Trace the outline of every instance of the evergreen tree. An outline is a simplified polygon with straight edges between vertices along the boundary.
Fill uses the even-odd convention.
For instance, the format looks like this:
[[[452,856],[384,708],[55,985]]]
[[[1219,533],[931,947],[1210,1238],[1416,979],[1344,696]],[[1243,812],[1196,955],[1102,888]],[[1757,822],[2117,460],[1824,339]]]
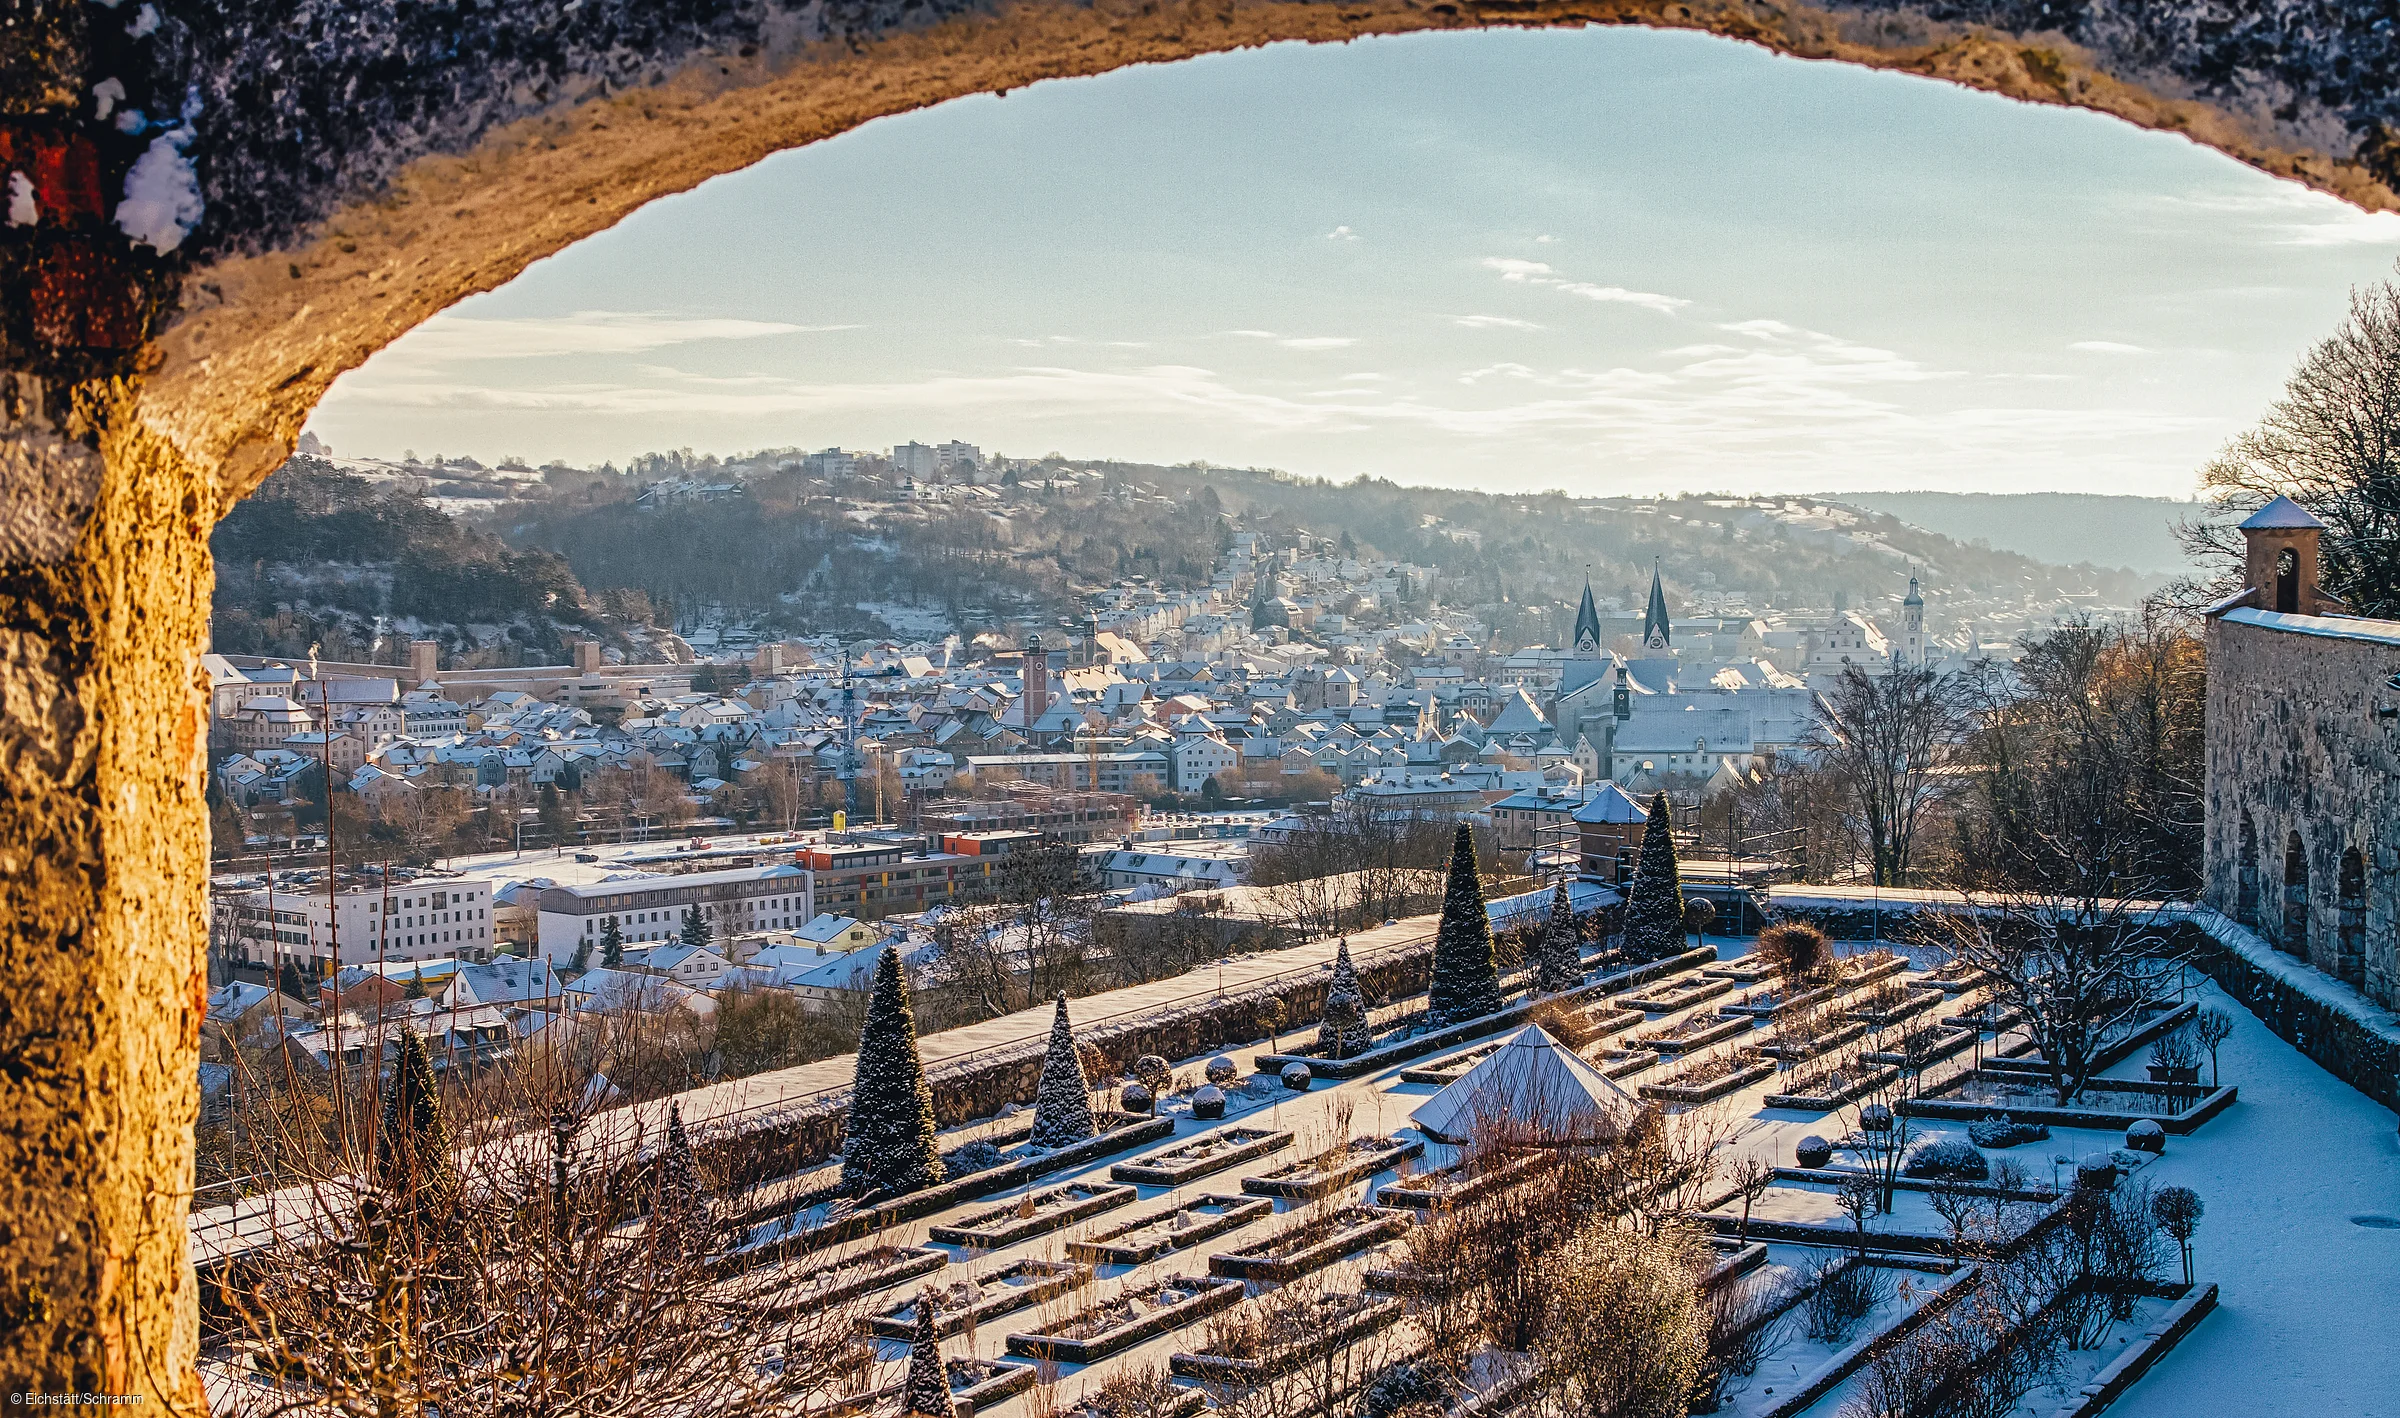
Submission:
[[[1066,994],[1062,991],[1056,996],[1053,1026],[1035,1100],[1035,1117],[1029,1141],[1037,1148],[1052,1149],[1068,1146],[1095,1136],[1097,1130],[1089,1108],[1089,1086],[1071,1033]]]
[[[604,921],[601,934],[601,959],[603,967],[613,969],[621,967],[623,961],[624,939],[618,917],[610,916]],[[579,946],[579,957],[575,963],[578,969],[582,969],[588,956],[588,946]]]
[[[570,958],[569,967],[574,973],[581,974],[589,968],[591,953],[591,943],[587,940],[579,940]]]
[[[879,957],[870,1004],[862,1030],[843,1152],[843,1183],[854,1195],[875,1192],[904,1193],[939,1183],[946,1175],[937,1151],[931,1093],[924,1076],[909,996],[897,950],[887,946]]]
[[[915,1308],[915,1327],[911,1342],[902,1413],[910,1418],[951,1418],[954,1407],[936,1328],[936,1305],[929,1287],[920,1292]]]
[[[1678,861],[1672,835],[1671,810],[1665,792],[1656,792],[1649,808],[1637,867],[1629,890],[1625,916],[1626,947],[1639,958],[1654,959],[1671,955],[1682,949],[1684,912]]]
[[[1461,822],[1456,831],[1435,948],[1430,993],[1430,1014],[1437,1025],[1457,1022],[1497,1011],[1502,1004],[1497,963],[1487,910],[1477,870],[1471,827]]]
[[[415,1203],[448,1192],[451,1175],[451,1146],[436,1079],[423,1037],[412,1028],[401,1028],[396,1061],[385,1088],[380,1122],[375,1139],[376,1168],[384,1185]]]
[[[713,939],[712,927],[698,906],[694,905],[686,910],[682,918],[680,939],[683,944],[695,948],[707,948]]]
[[[311,992],[306,985],[296,963],[287,960],[282,964],[278,979],[279,988],[289,999],[304,1004],[310,1002]]]
[[[680,1104],[671,1100],[666,1141],[658,1162],[658,1192],[653,1219],[664,1248],[704,1253],[713,1238],[713,1222],[707,1190],[695,1153],[680,1117]]]
[[[1561,880],[1555,887],[1547,924],[1537,947],[1537,988],[1544,993],[1555,993],[1577,987],[1585,981],[1579,946],[1579,935],[1565,881]]]
[[[1345,936],[1339,943],[1331,980],[1328,988],[1318,1040],[1320,1049],[1333,1058],[1345,1058],[1365,1051],[1372,1044],[1364,993],[1349,953]]]

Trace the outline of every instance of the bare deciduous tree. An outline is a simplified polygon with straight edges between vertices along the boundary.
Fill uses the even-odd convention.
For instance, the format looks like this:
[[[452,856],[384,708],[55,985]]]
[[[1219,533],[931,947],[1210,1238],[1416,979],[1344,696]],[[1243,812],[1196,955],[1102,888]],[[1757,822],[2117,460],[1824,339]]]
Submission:
[[[1947,768],[1968,725],[1966,687],[1961,679],[1926,668],[1898,665],[1873,676],[1854,664],[1846,668],[1820,706],[1808,739],[1824,770],[1837,785],[1866,846],[1874,882],[1881,887],[1905,885],[1919,845],[1919,832],[1936,806],[1952,790]]]

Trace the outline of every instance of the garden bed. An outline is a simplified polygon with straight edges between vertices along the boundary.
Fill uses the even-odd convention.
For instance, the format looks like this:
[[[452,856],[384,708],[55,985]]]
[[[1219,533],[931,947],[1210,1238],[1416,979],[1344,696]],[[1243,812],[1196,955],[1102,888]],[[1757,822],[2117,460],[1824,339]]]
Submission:
[[[1238,1303],[1246,1292],[1242,1281],[1217,1277],[1195,1278],[1173,1276],[1128,1289],[1117,1296],[1040,1330],[1006,1334],[1003,1347],[1010,1355],[1088,1365]]]
[[[1862,1064],[1838,1071],[1795,1080],[1783,1091],[1766,1094],[1764,1105],[1770,1108],[1804,1111],[1826,1112],[1897,1080],[1900,1072],[1896,1066]]]
[[[1631,1036],[1628,1042],[1638,1047],[1669,1053],[1688,1052],[1749,1034],[1756,1026],[1749,1016],[1721,1018],[1703,1014],[1693,1016],[1674,1026],[1648,1030]]]
[[[1241,1189],[1249,1194],[1299,1200],[1311,1200],[1424,1152],[1424,1140],[1395,1137],[1365,1136],[1310,1158],[1298,1160],[1260,1176],[1244,1177]]]
[[[1830,999],[1838,992],[1836,986],[1819,986],[1793,993],[1777,989],[1752,992],[1718,1007],[1718,1013],[1725,1017],[1743,1016],[1760,1021],[1770,1020],[1786,1013],[1803,1009]]]
[[[1737,987],[1733,979],[1714,978],[1703,975],[1665,988],[1653,989],[1621,1000],[1625,1006],[1651,1014],[1671,1013],[1732,992]]]
[[[2160,1010],[2141,1025],[2103,1047],[2095,1056],[2092,1071],[2097,1074],[2131,1057],[2142,1048],[2160,1037],[2183,1027],[2196,1018],[2199,1007],[2195,1001]],[[2047,1063],[2032,1044],[2027,1044],[2010,1056],[1994,1060],[1986,1066],[1998,1070],[2047,1075]]]
[[[1840,1205],[1839,1188],[1847,1173],[1831,1170],[1777,1169],[1775,1183],[1751,1206],[1745,1232],[1739,1195],[1725,1197],[1699,1211],[1696,1218],[1721,1235],[1846,1251],[1860,1246],[1860,1230]],[[1894,1210],[1867,1217],[1863,1243],[1868,1251],[1948,1256],[1953,1248],[1950,1228],[1930,1203],[1931,1184],[1913,1180],[1902,1180],[1894,1189]],[[2067,1193],[2000,1192],[1993,1188],[1968,1186],[1962,1189],[2007,1203],[1993,1212],[2009,1228],[1999,1242],[2003,1254],[2011,1251],[2028,1236],[2049,1224],[2069,1198]]]
[[[1066,1243],[1065,1251],[1071,1258],[1097,1264],[1137,1265],[1213,1237],[1271,1213],[1275,1203],[1271,1198],[1209,1194],[1183,1201],[1167,1209],[1132,1218]]]
[[[1318,1214],[1296,1213],[1293,1223],[1254,1241],[1237,1251],[1212,1254],[1208,1264],[1212,1275],[1240,1280],[1284,1283],[1333,1263],[1378,1241],[1399,1235],[1411,1223],[1407,1212],[1377,1206],[1351,1205]]]
[[[1128,1414],[1139,1414],[1143,1418],[1196,1418],[1208,1406],[1208,1394],[1199,1387],[1174,1386],[1171,1391],[1154,1394],[1146,1393],[1134,1399],[1130,1405],[1112,1401],[1104,1383],[1099,1389],[1088,1391],[1055,1411],[1054,1418],[1128,1418]]]
[[[1471,1155],[1438,1169],[1401,1177],[1375,1190],[1373,1205],[1425,1211],[1439,1210],[1498,1187],[1505,1187],[1555,1163],[1556,1154],[1545,1151],[1496,1160],[1485,1154]]]
[[[1441,1087],[1455,1081],[1475,1065],[1504,1047],[1506,1039],[1487,1042],[1402,1071],[1399,1077],[1403,1082],[1431,1085]]]
[[[1864,1022],[1845,1025],[1797,1045],[1773,1042],[1752,1046],[1750,1051],[1758,1056],[1773,1059],[1788,1067],[1825,1054],[1863,1037],[1868,1027]]]
[[[1705,976],[1732,980],[1741,984],[1753,984],[1777,974],[1777,968],[1757,952],[1753,951],[1737,958],[1703,967],[1698,973]]]
[[[737,1269],[883,1232],[942,1210],[1128,1149],[1173,1135],[1172,1118],[1107,1112],[1094,1119],[1104,1130],[1094,1137],[1064,1148],[1034,1154],[912,1193],[858,1204],[845,1199],[821,1200],[754,1225],[746,1241],[719,1262],[728,1268]]]
[[[927,1289],[934,1297],[936,1334],[947,1338],[991,1318],[1046,1301],[1092,1280],[1092,1271],[1089,1265],[1026,1258],[979,1276]],[[925,1291],[863,1317],[860,1325],[878,1337],[906,1340],[914,1335],[917,1309]]]
[[[1032,1388],[1039,1377],[1034,1367],[1005,1361],[968,1357],[950,1357],[945,1360],[945,1370],[949,1380],[951,1401],[972,1415]]]
[[[934,1241],[976,1249],[995,1249],[1047,1233],[1133,1200],[1138,1194],[1133,1186],[1077,1182],[1049,1188],[963,1218],[954,1224],[933,1226],[929,1234]]]
[[[1988,1069],[1963,1072],[1920,1097],[1903,1102],[1902,1111],[1914,1117],[1967,1121],[2003,1114],[2022,1122],[2040,1123],[2055,1127],[2088,1128],[2120,1131],[2136,1120],[2149,1119],[2171,1134],[2187,1135],[2236,1101],[2236,1086],[2178,1089],[2179,1096],[2171,1106],[2163,1096],[2166,1086],[2130,1080],[2096,1079],[2086,1084],[2077,1102],[2059,1106],[2046,1081],[2015,1072]]]
[[[949,1253],[932,1247],[881,1245],[799,1271],[797,1262],[758,1270],[727,1284],[723,1293],[746,1308],[762,1309],[769,1314],[786,1315],[809,1309],[828,1309],[939,1269],[949,1263]]]
[[[1592,1060],[1604,1075],[1613,1080],[1623,1080],[1657,1065],[1664,1055],[1654,1049],[1605,1048],[1596,1052]]]
[[[1937,990],[1916,988],[1913,981],[1901,983],[1899,995],[1886,995],[1879,990],[1873,1002],[1846,1004],[1843,1012],[1847,1017],[1880,1031],[1944,1004],[1946,997]]]
[[[1639,1095],[1653,1101],[1692,1105],[1708,1102],[1731,1094],[1773,1076],[1778,1066],[1770,1061],[1744,1063],[1739,1054],[1726,1054],[1704,1060],[1663,1081],[1638,1084]]]
[[[1256,1127],[1236,1126],[1216,1130],[1171,1147],[1111,1167],[1111,1180],[1149,1186],[1180,1187],[1200,1178],[1289,1146],[1293,1133]]]
[[[1305,1064],[1318,1079],[1351,1079],[1402,1063],[1453,1048],[1526,1021],[1536,1008],[1546,1005],[1571,1007],[1685,971],[1714,958],[1711,950],[1702,946],[1673,957],[1628,967],[1560,994],[1522,998],[1496,1012],[1402,1037],[1393,1037],[1364,1052],[1337,1060],[1306,1052],[1288,1054],[1268,1052],[1252,1056],[1254,1070],[1273,1078],[1291,1063]]]
[[[1403,1307],[1400,1300],[1359,1293],[1331,1292],[1298,1304],[1270,1299],[1252,1302],[1258,1309],[1234,1311],[1213,1326],[1212,1344],[1226,1348],[1174,1353],[1169,1358],[1169,1373],[1227,1387],[1249,1387],[1276,1377],[1316,1357],[1346,1346],[1398,1320]]]

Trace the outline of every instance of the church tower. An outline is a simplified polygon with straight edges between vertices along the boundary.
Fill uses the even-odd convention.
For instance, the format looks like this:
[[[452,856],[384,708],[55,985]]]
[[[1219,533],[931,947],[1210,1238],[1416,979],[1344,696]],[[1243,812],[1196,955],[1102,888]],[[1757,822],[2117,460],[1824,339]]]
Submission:
[[[1574,625],[1571,644],[1573,656],[1580,659],[1595,659],[1602,654],[1602,633],[1588,574]]]
[[[1670,625],[1658,562],[1654,561],[1654,574],[1644,618],[1643,641],[1645,650],[1654,654],[1668,651],[1671,646]]]
[[[1896,657],[1906,666],[1922,668],[1927,662],[1927,647],[1924,624],[1924,604],[1917,577],[1911,574],[1907,594],[1903,601],[1901,636],[1895,651]]]

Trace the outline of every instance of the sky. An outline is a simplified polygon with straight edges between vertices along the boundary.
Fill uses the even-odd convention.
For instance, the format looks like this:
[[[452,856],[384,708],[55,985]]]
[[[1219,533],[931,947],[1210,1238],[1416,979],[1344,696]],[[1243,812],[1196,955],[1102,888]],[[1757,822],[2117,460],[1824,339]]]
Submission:
[[[309,424],[340,455],[616,460],[653,449],[857,448],[960,439],[995,453],[1254,466],[1506,491],[2060,490],[2190,496],[2209,454],[2259,415],[2305,349],[2340,322],[2351,287],[2388,276],[2400,251],[2400,216],[2363,214],[2172,136],[1923,80],[1789,58],[1703,35],[1594,29],[1425,35],[1255,50],[958,100],[874,123],[663,200],[420,327],[338,381]]]

